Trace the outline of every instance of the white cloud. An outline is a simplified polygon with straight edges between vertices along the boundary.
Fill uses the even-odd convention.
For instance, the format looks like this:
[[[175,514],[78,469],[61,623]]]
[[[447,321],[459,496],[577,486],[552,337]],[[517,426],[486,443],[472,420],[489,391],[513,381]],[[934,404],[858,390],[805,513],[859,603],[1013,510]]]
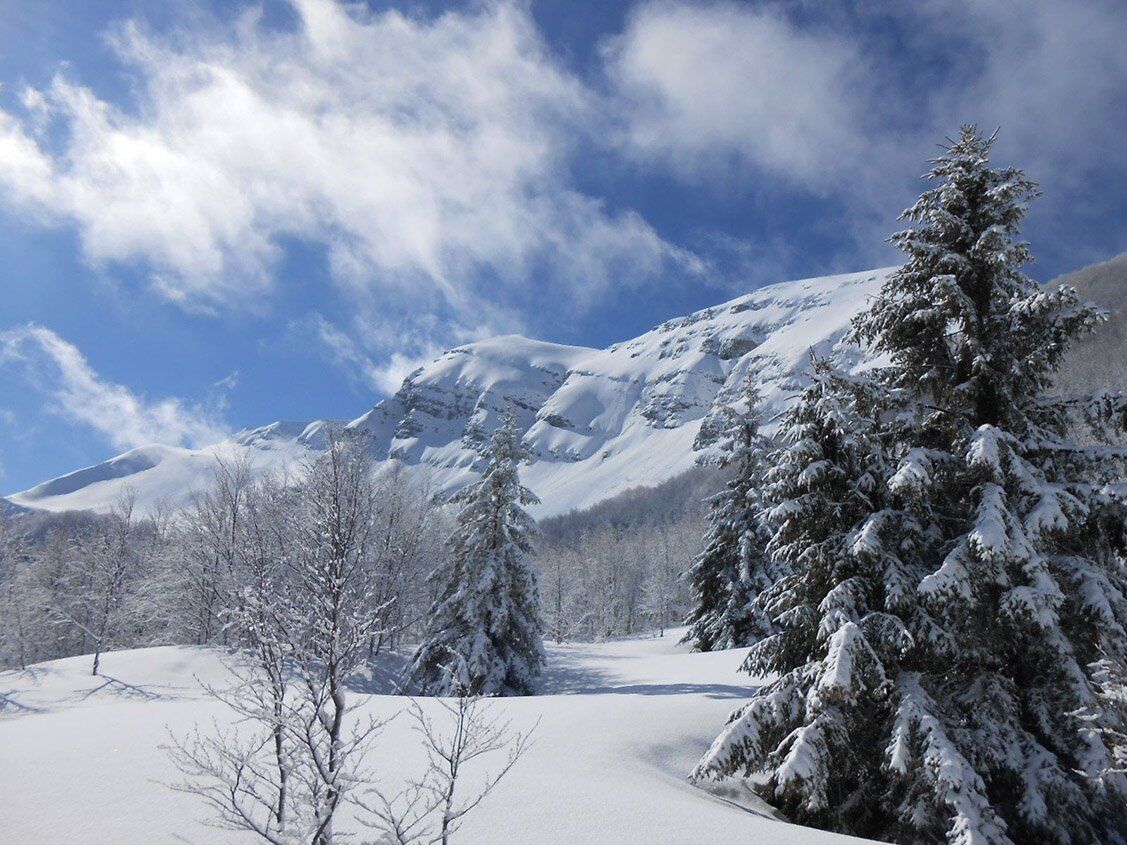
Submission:
[[[855,159],[863,150],[866,132],[861,120],[867,108],[867,62],[857,45],[830,33],[801,30],[771,7],[721,3],[706,5],[659,2],[643,4],[632,13],[626,31],[607,47],[608,72],[624,105],[625,143],[636,155],[665,160],[688,177],[724,178],[749,168],[790,179],[812,188],[823,188],[845,160]]]
[[[882,241],[917,187],[911,180],[936,141],[966,119],[1002,126],[1001,157],[1028,165],[1032,175],[1062,182],[1127,162],[1127,53],[1120,45],[1123,16],[1117,1],[988,3],[967,0],[914,4],[885,0],[864,7],[783,0],[760,3],[643,1],[628,16],[625,31],[603,46],[604,73],[573,74],[553,57],[522,0],[488,0],[428,19],[327,0],[291,0],[298,22],[288,30],[266,29],[253,9],[215,29],[194,22],[159,38],[131,24],[120,27],[112,41],[135,86],[133,101],[117,109],[65,70],[44,90],[25,89],[11,112],[0,111],[0,194],[45,224],[74,226],[89,260],[149,267],[155,289],[187,309],[259,308],[279,293],[275,275],[286,245],[294,239],[325,251],[332,280],[351,316],[317,335],[329,355],[376,389],[394,389],[403,370],[440,348],[502,330],[541,333],[550,320],[568,320],[605,299],[612,286],[661,279],[667,271],[735,279],[786,275],[795,263],[792,248],[774,233],[750,245],[705,232],[702,249],[714,266],[664,240],[643,217],[580,191],[571,175],[579,149],[617,153],[637,164],[761,202],[752,212],[771,218],[773,200],[792,201],[791,189],[830,196],[843,210],[830,235],[857,244],[837,261],[871,265],[889,259]],[[316,292],[301,299],[330,314],[343,312]],[[892,51],[892,35],[909,43]]]
[[[389,396],[398,391],[405,377],[419,367],[431,362],[443,351],[444,347],[427,342],[424,335],[401,334],[397,343],[402,351],[394,351],[377,359],[369,347],[392,349],[396,344],[389,339],[381,341],[378,337],[367,345],[356,338],[372,337],[374,328],[364,326],[363,321],[355,321],[351,332],[347,332],[320,315],[315,316],[295,326],[301,333],[311,333],[332,362],[349,372],[362,387],[375,389]],[[457,332],[453,344],[465,339],[463,332]]]
[[[1036,205],[1028,232],[1047,250],[1079,263],[1085,255],[1086,241],[1100,246],[1087,256],[1096,261],[1127,227],[1116,215],[1100,215],[1087,196],[1095,180],[1121,179],[1127,162],[1127,51],[1122,47],[1127,17],[1121,0],[1029,0],[1019,3],[948,0],[926,3],[880,0],[864,5],[777,0],[754,3],[643,1],[630,14],[625,31],[606,45],[605,60],[621,126],[617,141],[624,155],[644,167],[662,166],[685,181],[707,186],[724,196],[754,197],[769,216],[771,198],[791,204],[796,189],[830,198],[842,209],[834,229],[855,246],[842,257],[858,265],[889,260],[883,240],[896,224],[894,215],[912,201],[921,186],[913,180],[940,140],[973,121],[987,131],[1002,128],[995,157],[1021,166],[1044,186],[1047,196]],[[1084,230],[1098,224],[1100,233],[1091,239]]]
[[[43,92],[25,92],[26,117],[0,112],[0,184],[27,209],[77,226],[90,261],[142,262],[151,268],[153,283],[165,296],[190,308],[257,304],[271,291],[282,240],[292,237],[326,247],[335,279],[350,293],[407,312],[441,309],[464,316],[501,292],[526,286],[534,267],[556,284],[560,302],[584,302],[611,282],[653,275],[669,262],[692,264],[692,256],[669,245],[638,215],[614,212],[572,187],[567,167],[576,137],[588,130],[596,110],[590,91],[552,61],[525,5],[497,2],[423,21],[392,11],[376,14],[327,0],[292,0],[300,22],[293,31],[269,31],[249,12],[229,31],[197,31],[164,41],[127,24],[113,42],[139,83],[136,107],[120,111],[62,74]],[[41,130],[46,113],[67,131],[60,147]]]
[[[607,45],[607,67],[624,115],[623,149],[636,158],[667,161],[683,175],[704,181],[724,181],[739,173],[750,182],[766,173],[816,189],[860,195],[886,190],[910,177],[937,142],[967,121],[1002,127],[1001,144],[1030,167],[1054,178],[1061,172],[1084,176],[1093,167],[1127,159],[1122,137],[1127,125],[1127,52],[1122,48],[1126,16],[1119,0],[1030,0],[1020,3],[943,0],[931,3],[874,2],[857,11],[840,2],[812,6],[800,0],[770,0],[760,3],[654,1],[641,3],[630,16],[625,32]]]
[[[78,348],[49,329],[32,323],[0,332],[0,366],[19,367],[30,383],[49,397],[51,410],[70,420],[90,426],[116,448],[125,449],[156,443],[171,445],[201,446],[216,442],[227,434],[226,427],[213,411],[171,397],[153,401],[137,395],[125,387],[105,380],[94,370]]]
[[[1007,149],[1018,151],[1030,170],[1043,179],[1071,178],[1087,175],[1094,166],[1107,172],[1127,164],[1127,147],[1122,140],[1127,128],[1127,11],[1120,0],[1028,0],[1022,3],[987,3],[976,0],[943,0],[937,3],[897,7],[904,27],[931,33],[932,38],[949,45],[955,68],[951,79],[933,94],[932,124],[936,125],[972,120],[1001,129],[1000,141]]]
[[[421,366],[431,362],[441,351],[436,347],[433,353],[422,357],[409,357],[396,352],[383,364],[375,367],[372,372],[372,378],[376,388],[388,394],[394,394],[402,384],[404,379]]]
[[[237,388],[241,377],[239,370],[233,370],[229,374],[213,383],[212,388],[216,390],[227,391],[231,391]]]

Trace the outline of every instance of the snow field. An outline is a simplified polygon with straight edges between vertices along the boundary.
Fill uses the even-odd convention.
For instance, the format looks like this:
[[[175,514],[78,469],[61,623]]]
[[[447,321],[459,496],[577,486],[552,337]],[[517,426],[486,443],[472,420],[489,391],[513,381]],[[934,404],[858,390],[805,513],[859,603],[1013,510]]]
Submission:
[[[742,650],[695,654],[676,644],[680,631],[670,631],[662,638],[638,638],[599,644],[551,645],[543,695],[493,700],[489,705],[518,731],[535,727],[532,745],[511,773],[468,819],[456,842],[472,845],[499,843],[774,843],[798,845],[861,841],[779,822],[769,809],[735,783],[699,789],[685,777],[733,709],[746,698],[754,681],[738,672]],[[194,678],[221,684],[226,674],[222,650],[179,646],[107,653],[102,659],[104,677],[91,677],[89,657],[69,658],[0,674],[0,841],[33,845],[88,843],[143,845],[169,842],[250,843],[252,835],[208,827],[208,808],[198,799],[163,786],[181,778],[162,749],[170,730],[182,736],[197,724],[229,723],[227,708],[203,696]],[[376,740],[369,761],[384,788],[393,790],[406,778],[421,771],[422,755],[409,717],[396,717]],[[389,694],[400,662],[391,655],[374,678],[364,680],[352,699],[355,717],[401,715],[409,699]],[[347,820],[342,826],[374,840],[375,834]],[[434,700],[420,699],[427,711],[440,716]]]

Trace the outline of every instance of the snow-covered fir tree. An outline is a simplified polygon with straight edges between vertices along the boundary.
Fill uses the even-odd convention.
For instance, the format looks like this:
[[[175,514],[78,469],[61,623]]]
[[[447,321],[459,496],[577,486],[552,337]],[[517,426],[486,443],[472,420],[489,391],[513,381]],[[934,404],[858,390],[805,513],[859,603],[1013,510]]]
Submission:
[[[408,687],[425,695],[516,695],[533,693],[545,658],[542,640],[542,622],[537,578],[529,562],[536,525],[524,508],[539,501],[519,480],[518,465],[526,455],[514,417],[510,412],[491,438],[488,454],[489,461],[481,480],[466,487],[456,499],[462,505],[452,539],[450,559],[431,574],[439,595],[431,610],[427,632],[413,659]]]
[[[1090,730],[1095,731],[1111,751],[1110,765],[1104,774],[1127,774],[1127,665],[1124,661],[1103,657],[1090,665],[1099,703],[1099,707],[1087,708],[1079,714],[1089,722]]]
[[[1107,680],[1124,662],[1127,585],[1123,451],[1100,440],[1099,433],[1124,424],[1125,397],[1050,397],[1046,392],[1067,345],[1100,318],[1072,289],[1043,290],[1020,270],[1030,254],[1016,233],[1036,187],[1017,169],[993,169],[987,161],[992,141],[966,126],[927,174],[936,182],[904,216],[913,225],[892,238],[909,258],[855,324],[855,336],[891,362],[867,378],[817,377],[785,423],[786,453],[773,470],[768,495],[777,532],[772,549],[795,568],[771,590],[772,607],[784,631],[753,648],[747,668],[781,674],[736,713],[699,767],[697,775],[765,772],[768,795],[797,821],[906,843],[1116,842],[1127,830],[1127,785],[1107,741],[1122,732],[1122,709],[1111,705]],[[1082,421],[1093,425],[1079,443],[1073,432]]]
[[[815,360],[811,383],[783,418],[779,447],[771,454],[766,479],[764,515],[772,534],[768,549],[784,573],[759,599],[780,629],[752,646],[743,668],[757,676],[780,674],[777,680],[762,687],[750,703],[736,712],[698,769],[696,776],[766,771],[766,796],[794,818],[817,826],[872,832],[884,768],[878,739],[890,717],[886,688],[889,669],[903,645],[905,625],[889,609],[887,582],[897,580],[897,561],[862,551],[853,529],[880,505],[881,480],[886,474],[882,449],[873,426],[863,424],[870,398],[863,380],[851,380],[822,360]]]
[[[728,435],[721,446],[721,464],[730,468],[732,475],[724,490],[709,499],[708,527],[702,551],[686,574],[691,587],[693,605],[685,622],[689,627],[683,639],[700,652],[748,645],[766,635],[770,628],[769,622],[756,601],[757,596],[772,583],[770,563],[766,554],[767,537],[760,520],[760,493],[763,481],[762,460],[764,444],[760,433],[759,393],[750,376],[745,386],[746,409],[728,408]]]

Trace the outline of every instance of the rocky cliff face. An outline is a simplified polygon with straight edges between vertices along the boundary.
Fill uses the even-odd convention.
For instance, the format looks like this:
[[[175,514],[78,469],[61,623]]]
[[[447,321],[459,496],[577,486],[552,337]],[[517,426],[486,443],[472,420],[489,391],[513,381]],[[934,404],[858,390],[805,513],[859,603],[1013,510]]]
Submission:
[[[850,320],[886,278],[888,269],[770,285],[729,302],[667,322],[638,337],[601,350],[548,343],[515,336],[496,337],[451,350],[407,378],[398,392],[346,426],[366,432],[377,457],[415,467],[439,491],[451,491],[474,478],[481,465],[480,450],[507,408],[515,410],[532,458],[521,474],[543,501],[537,513],[542,516],[585,507],[632,487],[656,485],[690,468],[715,442],[713,423],[723,405],[736,400],[748,372],[759,382],[768,416],[782,408],[802,385],[811,354],[831,356],[849,368],[863,363],[862,352],[842,342]],[[19,505],[53,510],[109,507],[127,485],[136,492],[141,507],[182,503],[207,482],[214,456],[244,456],[260,471],[300,461],[323,445],[327,421],[280,422],[244,432],[205,450],[163,447],[135,450],[98,466],[73,473],[11,497]]]

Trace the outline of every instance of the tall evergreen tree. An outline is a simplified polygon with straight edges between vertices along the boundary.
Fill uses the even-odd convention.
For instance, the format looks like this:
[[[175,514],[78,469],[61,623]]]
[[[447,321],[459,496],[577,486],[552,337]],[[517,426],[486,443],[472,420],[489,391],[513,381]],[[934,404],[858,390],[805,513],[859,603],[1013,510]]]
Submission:
[[[769,632],[769,622],[756,601],[757,596],[772,583],[771,568],[765,552],[767,540],[760,521],[760,494],[763,480],[762,459],[764,444],[760,432],[759,392],[749,376],[745,389],[746,410],[727,409],[728,434],[722,445],[722,465],[731,468],[732,475],[724,490],[709,499],[708,527],[703,550],[685,575],[691,585],[693,606],[686,620],[689,627],[682,641],[690,643],[700,652],[749,645]]]
[[[512,413],[493,435],[488,452],[489,462],[480,480],[464,489],[457,498],[462,506],[450,544],[452,555],[431,575],[439,594],[432,608],[427,633],[414,656],[408,687],[427,695],[520,695],[533,693],[544,661],[540,601],[536,576],[528,561],[536,526],[523,507],[539,502],[519,481],[518,464],[526,454]]]
[[[989,167],[991,141],[965,126],[927,174],[938,183],[903,215],[914,225],[892,237],[909,258],[855,325],[855,336],[891,362],[868,379],[816,379],[784,426],[791,464],[781,461],[769,494],[778,527],[776,551],[796,566],[772,591],[784,632],[753,649],[748,668],[782,673],[735,715],[698,770],[698,774],[768,771],[767,789],[794,818],[820,826],[900,841],[965,843],[1108,842],[1127,833],[1127,785],[1105,740],[1122,732],[1122,709],[1108,705],[1105,679],[1127,654],[1127,505],[1122,494],[1124,452],[1098,439],[1109,428],[1124,429],[1125,397],[1050,397],[1045,394],[1067,345],[1100,318],[1072,289],[1043,290],[1020,271],[1030,254],[1016,232],[1036,188],[1019,170]],[[817,430],[838,412],[854,444],[850,461],[828,460],[826,436],[807,437],[802,415],[813,412]],[[1080,418],[1095,424],[1082,444],[1071,436]],[[808,513],[820,499],[827,504],[820,517]]]
[[[762,602],[780,630],[752,646],[743,668],[757,676],[780,676],[758,690],[752,701],[736,712],[699,767],[696,777],[742,772],[766,772],[764,793],[794,819],[814,826],[877,833],[877,801],[885,778],[879,738],[891,716],[887,687],[906,637],[907,624],[897,614],[906,589],[899,559],[881,553],[874,537],[855,531],[868,514],[883,508],[882,479],[888,475],[876,427],[866,423],[868,407],[874,402],[872,386],[835,371],[826,361],[816,360],[810,384],[783,418],[779,447],[770,456],[763,514],[772,534],[768,549],[784,573],[763,595]]]

